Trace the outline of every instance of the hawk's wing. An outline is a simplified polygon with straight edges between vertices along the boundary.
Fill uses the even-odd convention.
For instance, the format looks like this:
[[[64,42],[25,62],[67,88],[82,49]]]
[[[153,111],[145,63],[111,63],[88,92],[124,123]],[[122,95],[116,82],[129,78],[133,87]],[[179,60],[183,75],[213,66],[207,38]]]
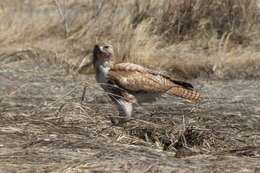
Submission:
[[[112,68],[110,70],[108,75],[109,79],[109,80],[116,84],[120,87],[125,89],[129,91],[136,92],[140,91],[149,92],[165,92],[169,90],[170,88],[175,87],[182,87],[181,82],[177,83],[173,83],[175,82],[168,76],[164,75],[159,72],[153,71],[149,69],[136,64],[126,63],[119,63],[121,64],[117,64]]]

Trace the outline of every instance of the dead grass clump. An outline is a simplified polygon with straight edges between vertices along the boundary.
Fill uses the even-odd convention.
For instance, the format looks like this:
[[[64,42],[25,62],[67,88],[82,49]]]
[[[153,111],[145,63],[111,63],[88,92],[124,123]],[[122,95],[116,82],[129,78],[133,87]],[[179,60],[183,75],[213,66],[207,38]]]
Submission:
[[[190,39],[198,35],[207,35],[210,37],[216,32],[219,39],[226,33],[231,33],[231,39],[236,41],[240,43],[246,39],[243,39],[257,22],[257,0],[224,0],[216,1],[212,0],[208,1],[200,0],[183,0],[179,1],[175,0],[176,1],[167,1],[167,7],[161,17],[157,22],[159,24],[157,32],[164,35],[166,40],[170,42],[174,42],[187,39]]]
[[[199,131],[197,130],[193,127],[187,127],[179,136],[179,138],[177,142],[176,142],[174,146],[178,149],[184,147],[188,147],[199,146],[203,144],[204,137],[203,135],[203,131]]]
[[[174,125],[170,122],[165,121],[164,123],[160,122],[152,122],[141,120],[136,120],[138,121],[133,121],[124,126],[125,131],[126,129],[126,134],[123,135],[125,139],[121,140],[121,139],[117,142],[126,142],[131,143],[137,145],[141,145],[150,146],[153,148],[171,152],[175,153],[177,157],[184,157],[196,154],[205,154],[217,151],[216,147],[215,149],[215,141],[219,141],[217,143],[221,143],[219,139],[218,140],[212,131],[191,125],[183,125],[185,124]],[[116,133],[122,133],[121,131]],[[128,142],[130,141],[136,141],[134,142]],[[221,148],[217,149],[221,151]]]

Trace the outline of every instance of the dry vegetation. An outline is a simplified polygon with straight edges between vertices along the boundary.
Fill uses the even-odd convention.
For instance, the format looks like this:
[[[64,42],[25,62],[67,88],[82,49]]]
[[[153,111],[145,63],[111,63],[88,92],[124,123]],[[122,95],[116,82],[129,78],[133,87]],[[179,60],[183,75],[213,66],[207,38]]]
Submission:
[[[33,0],[1,0],[0,5],[0,14],[1,26],[0,30],[1,50],[16,51],[14,50],[31,48],[48,54],[51,61],[65,62],[71,66],[77,66],[84,56],[89,55],[94,43],[107,41],[113,44],[116,50],[118,61],[132,61],[169,70],[181,74],[186,77],[246,78],[259,78],[259,57],[260,53],[259,32],[259,12],[257,0],[223,0],[217,1],[211,0],[207,1],[203,0],[131,0],[127,1],[121,0],[88,0],[84,1],[68,0],[43,0],[39,1]]]
[[[259,2],[255,0],[57,0],[0,0],[0,7],[0,142],[0,173],[61,172],[68,173],[83,172],[127,172],[131,173],[148,172],[203,172],[248,172],[257,173],[260,169],[260,113],[260,82],[255,79],[260,77],[260,17]],[[133,120],[120,127],[111,126],[108,116],[117,116],[116,111],[104,93],[96,84],[92,75],[80,76],[72,72],[85,56],[90,57],[93,44],[106,41],[111,43],[115,46],[117,61],[131,61],[166,70],[185,78],[201,78],[193,84],[208,98],[196,105],[166,96],[158,102],[140,107],[135,111]],[[85,103],[80,104],[83,83],[87,86]],[[210,79],[235,79],[224,81],[215,81]]]
[[[134,114],[134,119],[121,127],[111,126],[109,116],[117,116],[116,110],[104,93],[96,84],[92,75],[85,77],[83,82],[80,77],[66,74],[64,67],[55,64],[51,65],[43,58],[37,57],[34,53],[22,52],[9,56],[9,62],[1,60],[0,80],[0,173],[15,173],[54,172],[63,173],[125,172],[129,173],[150,172],[183,172],[187,173],[198,172],[202,173],[215,172],[229,172],[254,173],[259,170],[260,150],[260,118],[259,114],[260,104],[260,81],[250,81],[210,82],[200,81],[196,86],[209,95],[210,100],[206,100],[199,105],[184,102],[180,99],[165,97],[155,104],[148,104],[138,108]],[[86,99],[83,105],[79,104],[82,92],[83,83],[87,83]]]

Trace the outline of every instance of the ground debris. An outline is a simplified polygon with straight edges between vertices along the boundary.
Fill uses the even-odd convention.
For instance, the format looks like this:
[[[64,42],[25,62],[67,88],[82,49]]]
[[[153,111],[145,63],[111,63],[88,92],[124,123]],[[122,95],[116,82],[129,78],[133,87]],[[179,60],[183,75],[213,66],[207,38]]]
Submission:
[[[260,131],[259,127],[260,119],[258,109],[260,100],[259,81],[233,81],[225,82],[217,81],[210,83],[201,80],[202,89],[210,98],[200,105],[193,105],[178,99],[166,97],[153,104],[144,105],[142,109],[137,109],[132,120],[120,126],[112,126],[109,117],[118,115],[116,110],[104,93],[95,83],[93,76],[86,76],[83,81],[81,77],[75,77],[56,65],[50,65],[45,61],[37,61],[44,69],[35,68],[35,61],[23,60],[18,66],[19,58],[14,61],[10,61],[4,70],[0,69],[0,74],[5,77],[1,78],[0,87],[0,172],[62,172],[66,173],[77,172],[177,172],[223,172],[224,168],[230,172],[244,171],[251,172],[259,169],[259,161]],[[86,96],[86,101],[80,104],[83,85],[87,85]],[[233,99],[229,99],[231,94]]]

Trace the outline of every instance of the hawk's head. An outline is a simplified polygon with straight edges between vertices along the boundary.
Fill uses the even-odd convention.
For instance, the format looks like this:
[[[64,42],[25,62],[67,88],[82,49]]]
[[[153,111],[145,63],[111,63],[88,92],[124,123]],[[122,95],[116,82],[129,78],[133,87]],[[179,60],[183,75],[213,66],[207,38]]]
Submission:
[[[78,71],[81,74],[85,74],[89,67],[93,64],[96,69],[100,66],[108,66],[113,62],[112,59],[114,55],[114,53],[112,45],[106,43],[104,44],[98,44],[94,46],[93,53],[93,57],[91,61],[84,59],[82,63],[81,63],[79,68]]]
[[[106,61],[110,61],[114,54],[113,48],[112,45],[108,44],[99,44],[101,45],[96,45],[94,46],[93,55],[93,63],[95,63],[95,61],[106,62]]]

